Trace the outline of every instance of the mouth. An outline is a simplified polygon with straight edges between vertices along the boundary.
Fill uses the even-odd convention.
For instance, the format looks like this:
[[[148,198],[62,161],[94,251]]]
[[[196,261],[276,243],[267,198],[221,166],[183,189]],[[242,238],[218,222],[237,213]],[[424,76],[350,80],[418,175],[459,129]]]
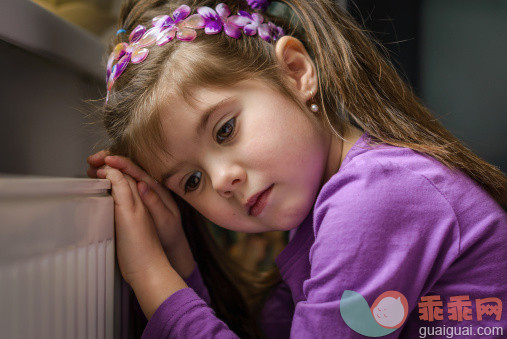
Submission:
[[[248,209],[248,215],[254,216],[258,216],[264,209],[267,204],[268,199],[271,192],[274,184],[271,184],[270,186],[260,192],[256,193],[256,194],[249,198],[246,204],[246,208]]]

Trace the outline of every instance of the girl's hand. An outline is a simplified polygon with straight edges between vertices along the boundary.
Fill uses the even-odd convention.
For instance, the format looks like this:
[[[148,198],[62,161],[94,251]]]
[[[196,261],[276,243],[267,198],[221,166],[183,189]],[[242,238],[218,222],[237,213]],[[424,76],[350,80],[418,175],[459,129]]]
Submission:
[[[112,195],[114,199],[115,209],[116,250],[121,274],[126,281],[134,290],[141,306],[148,319],[165,299],[180,289],[188,287],[178,274],[171,266],[167,259],[154,226],[153,219],[143,203],[139,194],[139,187],[142,183],[137,183],[132,177],[117,170],[106,166],[97,170],[97,176],[109,179],[112,184]]]
[[[177,206],[169,191],[163,187],[144,171],[127,158],[119,156],[109,156],[107,151],[101,151],[89,157],[87,162],[91,165],[88,171],[88,175],[92,177],[104,178],[103,173],[97,176],[97,171],[105,166],[107,166],[117,169],[138,181],[138,187],[142,201],[149,211],[155,223],[156,230],[164,250],[171,264],[174,268],[183,278],[187,278],[192,272],[195,266],[194,259],[192,254],[181,224],[181,217]]]
[[[166,258],[159,239],[152,219],[141,200],[135,180],[115,169],[109,167],[105,167],[97,170],[97,175],[110,180],[112,185],[112,194],[114,201],[115,208],[114,212],[115,216],[116,246],[119,265],[122,275],[127,282],[131,284],[138,279],[142,278],[147,272],[162,269],[167,269],[169,263]]]

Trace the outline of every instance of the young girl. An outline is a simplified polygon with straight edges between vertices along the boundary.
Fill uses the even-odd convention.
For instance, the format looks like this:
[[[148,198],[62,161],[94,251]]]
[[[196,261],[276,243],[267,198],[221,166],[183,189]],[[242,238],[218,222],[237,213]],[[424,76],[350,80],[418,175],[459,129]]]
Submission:
[[[254,337],[337,338],[377,336],[414,338],[432,330],[475,331],[481,326],[507,330],[502,304],[507,300],[507,216],[500,205],[506,203],[506,177],[501,171],[477,157],[457,140],[423,106],[353,20],[330,0],[242,1],[235,2],[146,0],[123,4],[119,29],[108,63],[108,91],[103,113],[112,146],[90,157],[88,176],[111,179],[115,207],[117,254],[122,276],[131,286],[148,321],[142,337]],[[276,259],[277,269],[264,275],[244,271],[220,251],[207,230],[205,219],[230,230],[243,232],[290,231],[290,242]]]

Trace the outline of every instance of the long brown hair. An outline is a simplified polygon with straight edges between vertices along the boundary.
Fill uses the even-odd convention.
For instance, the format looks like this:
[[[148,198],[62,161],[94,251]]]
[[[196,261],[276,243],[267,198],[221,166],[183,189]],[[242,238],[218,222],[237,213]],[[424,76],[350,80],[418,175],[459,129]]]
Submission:
[[[283,27],[286,33],[301,40],[312,57],[318,73],[319,89],[316,99],[321,103],[320,122],[339,137],[347,125],[356,126],[382,142],[397,146],[410,148],[433,157],[450,168],[463,171],[477,182],[501,204],[506,204],[507,178],[499,169],[479,158],[463,145],[436,119],[407,86],[365,31],[360,28],[350,16],[330,0],[282,0],[276,10],[265,15],[267,19]],[[193,86],[229,86],[242,80],[253,78],[262,79],[276,90],[294,100],[308,114],[312,114],[291,90],[286,81],[286,73],[278,62],[274,50],[274,43],[268,43],[257,37],[230,38],[224,34],[207,35],[200,32],[193,43],[175,41],[162,47],[153,46],[146,61],[136,65],[130,64],[114,85],[107,104],[103,105],[104,123],[111,139],[110,152],[127,156],[142,165],[149,157],[160,156],[161,138],[158,106],[172,95],[180,95],[191,101]],[[217,316],[226,322],[232,330],[242,337],[262,337],[257,321],[267,292],[281,279],[277,270],[262,274],[248,272],[232,260],[214,243],[204,218],[179,198],[184,228],[210,294]],[[179,1],[157,0],[125,1],[121,10],[119,26],[129,32],[139,24],[149,25],[152,18],[161,14],[169,14],[184,2],[193,9],[202,6],[215,7],[216,2],[207,0]],[[248,9],[245,1],[222,1],[229,5],[232,13]],[[127,38],[118,35],[111,44],[110,49]]]

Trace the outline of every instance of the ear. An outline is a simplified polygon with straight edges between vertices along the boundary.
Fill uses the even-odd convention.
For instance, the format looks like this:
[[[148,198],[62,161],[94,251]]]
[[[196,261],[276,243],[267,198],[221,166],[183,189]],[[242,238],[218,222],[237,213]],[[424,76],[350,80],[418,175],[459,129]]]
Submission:
[[[318,85],[316,68],[307,51],[301,42],[301,41],[291,36],[284,36],[278,40],[275,47],[275,51],[278,61],[286,71],[290,82],[294,84],[294,89],[300,94],[300,98],[305,102],[312,98],[311,93],[315,94],[317,91],[317,85]]]

